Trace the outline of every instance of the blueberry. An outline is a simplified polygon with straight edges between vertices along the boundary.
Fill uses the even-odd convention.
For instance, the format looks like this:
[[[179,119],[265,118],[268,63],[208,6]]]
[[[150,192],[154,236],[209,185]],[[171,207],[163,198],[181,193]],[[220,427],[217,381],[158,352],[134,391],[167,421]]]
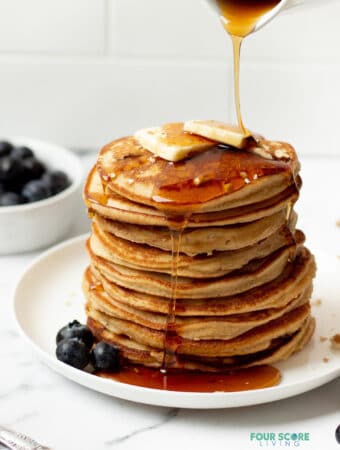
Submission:
[[[76,368],[81,369],[85,368],[89,362],[90,358],[89,350],[83,342],[76,338],[69,339],[64,339],[58,343],[56,350],[57,359],[63,362]]]
[[[36,180],[42,177],[43,174],[45,173],[46,169],[43,163],[35,158],[36,157],[27,157],[21,161],[22,166],[24,174],[23,176],[26,181]]]
[[[90,329],[86,325],[80,324],[76,319],[59,330],[56,337],[56,341],[57,345],[63,339],[77,338],[83,342],[90,350],[94,342],[94,338]]]
[[[4,192],[0,194],[0,206],[11,206],[18,205],[24,203],[24,201],[23,197],[16,193],[12,192]]]
[[[13,147],[13,146],[10,142],[4,141],[0,141],[0,156],[4,156],[8,155],[11,151]]]
[[[10,157],[11,156],[4,156],[0,158],[0,181],[8,182],[12,182],[14,180],[20,175],[21,170],[21,166],[20,162],[15,159]]]
[[[55,170],[57,171],[51,171],[47,172],[43,175],[42,180],[46,182],[49,185],[53,195],[54,195],[66,189],[70,184],[70,182],[67,175],[63,171],[59,171]]]
[[[30,157],[34,157],[34,155],[33,151],[29,148],[25,146],[17,146],[19,147],[14,147],[11,152],[11,156],[14,158],[19,159],[24,159]]]
[[[22,195],[29,203],[45,199],[51,196],[51,192],[48,186],[41,180],[33,180],[25,184],[22,190]]]
[[[338,443],[340,444],[340,425],[339,425],[336,430],[335,433],[335,437]]]
[[[100,370],[108,370],[112,372],[119,371],[120,367],[119,349],[118,348],[103,341],[101,341],[96,345],[91,354],[91,361],[95,369]]]

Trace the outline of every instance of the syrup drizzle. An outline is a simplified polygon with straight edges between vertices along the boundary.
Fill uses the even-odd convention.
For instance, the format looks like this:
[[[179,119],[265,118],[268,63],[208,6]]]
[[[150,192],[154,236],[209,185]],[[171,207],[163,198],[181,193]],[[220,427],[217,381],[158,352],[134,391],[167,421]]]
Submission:
[[[167,371],[173,367],[178,365],[176,352],[181,340],[176,331],[176,306],[177,294],[178,272],[178,265],[182,234],[185,227],[184,222],[180,229],[170,229],[172,249],[172,260],[171,283],[171,295],[164,334],[163,357],[161,372],[167,375]],[[166,377],[164,377],[164,381],[166,382]]]
[[[239,85],[240,63],[240,55],[243,39],[251,33],[255,27],[259,19],[280,3],[280,0],[216,0],[220,9],[222,23],[227,33],[231,36],[233,48],[234,64],[234,96],[237,119],[240,131],[246,136],[250,136],[244,125],[242,118],[240,104],[240,89]]]
[[[292,177],[292,170],[287,162],[275,160],[268,160],[247,150],[239,150],[226,146],[220,145],[177,163],[171,163],[163,161],[157,177],[154,182],[153,200],[160,205],[164,204],[165,208],[173,205],[177,208],[187,204],[189,211],[193,212],[195,205],[205,203],[227,194],[231,194],[241,189],[248,184],[255,182],[263,177],[281,173],[288,177]]]
[[[234,63],[234,99],[236,110],[237,119],[239,128],[241,130],[242,134],[246,136],[250,135],[249,131],[247,131],[244,125],[241,112],[240,99],[240,87],[239,89],[240,83],[239,81],[240,77],[240,59],[241,47],[243,38],[238,36],[232,36],[233,53]]]

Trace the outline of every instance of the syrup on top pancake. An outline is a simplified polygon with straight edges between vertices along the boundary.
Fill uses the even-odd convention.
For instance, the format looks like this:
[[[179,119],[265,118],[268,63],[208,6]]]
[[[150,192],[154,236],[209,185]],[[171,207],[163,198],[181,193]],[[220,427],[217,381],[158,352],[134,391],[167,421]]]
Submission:
[[[111,191],[138,203],[148,204],[159,209],[167,209],[179,211],[196,209],[203,205],[206,210],[216,210],[225,208],[225,197],[238,198],[262,191],[281,191],[290,185],[295,183],[295,178],[299,169],[298,161],[294,150],[289,144],[277,142],[264,141],[256,147],[253,141],[248,149],[242,150],[218,143],[212,147],[178,162],[170,162],[156,156],[145,148],[133,137],[127,137],[111,142],[101,150],[97,163],[97,169],[106,187],[107,193]]]

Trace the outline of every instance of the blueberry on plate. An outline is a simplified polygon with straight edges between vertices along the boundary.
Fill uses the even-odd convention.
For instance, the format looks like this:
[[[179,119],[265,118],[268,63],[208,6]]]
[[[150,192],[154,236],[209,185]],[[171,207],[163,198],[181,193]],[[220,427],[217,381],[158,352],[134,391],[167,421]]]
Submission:
[[[22,158],[21,163],[24,174],[24,179],[27,181],[36,180],[42,177],[43,174],[45,173],[46,169],[43,163],[34,157],[27,157],[23,159]]]
[[[42,178],[42,180],[48,184],[49,185],[53,195],[55,195],[69,187],[70,183],[69,179],[67,175],[67,174],[62,171],[58,170],[54,170],[56,171],[49,171],[44,174]]]
[[[6,141],[0,141],[0,156],[4,156],[8,155],[11,151],[13,147],[13,146],[10,142]]]
[[[61,361],[78,369],[82,369],[86,367],[90,359],[90,355],[88,347],[80,340],[76,338],[69,339],[64,339],[58,343],[56,350],[57,359]]]
[[[21,165],[19,161],[9,156],[2,156],[4,157],[0,157],[0,181],[7,182],[11,182],[17,178],[20,174],[21,170]]]
[[[94,338],[91,331],[87,326],[80,323],[76,320],[74,320],[59,330],[56,337],[56,342],[57,344],[64,339],[77,338],[83,342],[90,350],[94,342]]]
[[[41,180],[33,180],[25,184],[22,190],[22,195],[28,203],[39,201],[47,198],[51,196],[51,192],[49,186],[48,186]]]
[[[25,146],[17,146],[12,149],[11,154],[12,158],[21,159],[25,159],[30,157],[34,157],[34,155],[33,151],[29,148]]]
[[[18,205],[24,203],[24,200],[22,196],[14,192],[2,192],[4,193],[0,193],[0,206],[11,206]]]
[[[120,367],[120,363],[119,350],[118,348],[103,341],[100,341],[91,352],[91,361],[95,369],[100,370],[107,370],[111,372],[115,372],[119,371]]]

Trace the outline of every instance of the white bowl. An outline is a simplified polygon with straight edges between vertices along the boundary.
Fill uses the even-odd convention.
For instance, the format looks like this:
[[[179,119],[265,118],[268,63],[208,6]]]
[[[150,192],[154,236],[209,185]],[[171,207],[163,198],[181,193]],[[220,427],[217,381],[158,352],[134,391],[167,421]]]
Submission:
[[[37,158],[43,162],[49,169],[65,171],[72,183],[68,188],[58,194],[47,199],[23,205],[0,207],[0,254],[8,254],[31,251],[54,243],[66,236],[75,218],[76,204],[80,199],[82,179],[82,165],[79,159],[70,151],[62,147],[30,138],[3,138],[16,145],[25,145],[32,149]]]

